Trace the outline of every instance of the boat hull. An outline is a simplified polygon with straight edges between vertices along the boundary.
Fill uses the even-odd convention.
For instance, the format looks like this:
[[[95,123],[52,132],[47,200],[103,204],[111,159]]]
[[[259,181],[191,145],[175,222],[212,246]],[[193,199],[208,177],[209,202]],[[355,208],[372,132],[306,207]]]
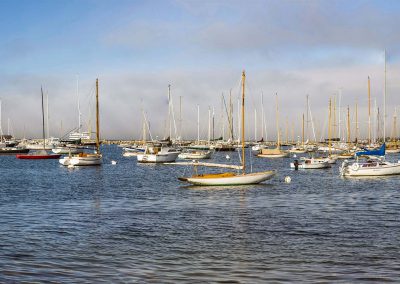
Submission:
[[[355,163],[351,165],[347,165],[346,166],[344,162],[340,170],[342,176],[364,177],[369,176],[381,176],[396,175],[400,175],[400,163],[387,163],[386,161],[386,165],[376,166],[368,166],[364,163]]]
[[[138,162],[143,163],[161,163],[174,162],[177,158],[180,153],[178,152],[169,152],[171,153],[160,154],[162,153],[156,154],[138,154],[136,155]]]
[[[98,155],[90,155],[86,156],[79,156],[65,157],[59,160],[59,163],[65,166],[97,166],[102,164],[102,157]]]
[[[17,153],[16,158],[21,159],[29,159],[33,160],[42,159],[58,159],[62,156],[57,154],[39,155],[22,154],[18,154]]]
[[[219,175],[221,174],[211,175],[199,176],[184,178],[179,179],[185,181],[194,185],[211,186],[221,186],[242,185],[246,185],[257,184],[272,178],[276,174],[276,170],[271,170],[273,171],[269,171],[240,175],[233,174],[229,175]]]
[[[25,154],[29,152],[30,151],[29,149],[21,148],[22,149],[16,148],[4,148],[0,149],[0,155],[8,155],[21,154]]]
[[[178,158],[183,159],[209,159],[211,158],[212,152],[210,151],[205,151],[201,152],[187,153],[182,153],[178,155]]]
[[[288,153],[282,153],[278,154],[258,154],[257,157],[264,158],[283,158],[288,157],[291,155]]]

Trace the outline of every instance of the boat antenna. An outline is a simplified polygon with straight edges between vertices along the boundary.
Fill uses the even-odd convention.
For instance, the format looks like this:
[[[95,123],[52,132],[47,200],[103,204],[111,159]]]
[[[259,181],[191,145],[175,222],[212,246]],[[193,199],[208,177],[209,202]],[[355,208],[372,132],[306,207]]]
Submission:
[[[97,154],[100,154],[100,144],[99,139],[100,141],[99,135],[100,137],[99,128],[99,107],[98,94],[99,96],[98,87],[98,79],[96,79],[96,150]]]
[[[245,72],[243,69],[242,76],[242,117],[242,158],[242,162],[243,174],[245,174],[245,127],[245,117],[244,113],[245,107]]]
[[[43,134],[42,132],[43,136],[43,150],[45,150],[46,141],[45,138],[45,127],[44,123],[45,125],[44,110],[44,104],[43,93],[43,89],[41,85],[41,96],[42,112],[42,128]]]

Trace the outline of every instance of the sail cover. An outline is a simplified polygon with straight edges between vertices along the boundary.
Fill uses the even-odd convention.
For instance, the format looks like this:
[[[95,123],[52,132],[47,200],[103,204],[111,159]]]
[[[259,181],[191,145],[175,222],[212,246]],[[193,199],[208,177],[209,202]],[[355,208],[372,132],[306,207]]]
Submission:
[[[385,151],[386,147],[385,143],[377,150],[367,150],[356,152],[356,156],[363,156],[361,155],[370,156],[383,156],[385,155]]]

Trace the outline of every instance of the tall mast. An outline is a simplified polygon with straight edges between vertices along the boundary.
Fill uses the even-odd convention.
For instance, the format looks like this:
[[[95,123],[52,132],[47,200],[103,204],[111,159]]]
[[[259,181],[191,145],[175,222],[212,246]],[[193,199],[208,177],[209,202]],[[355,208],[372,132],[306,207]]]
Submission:
[[[47,137],[50,137],[49,130],[49,96],[47,91],[46,96],[46,114],[47,122],[46,126],[47,130]]]
[[[42,132],[43,138],[43,150],[45,150],[45,143],[46,145],[45,136],[45,124],[44,109],[44,105],[43,90],[41,86],[41,95],[42,111],[42,128],[43,134]]]
[[[329,100],[329,109],[328,126],[328,152],[330,156],[331,152],[331,127],[332,121],[331,123],[332,113],[331,115],[332,106],[331,97]]]
[[[168,118],[169,122],[168,120],[169,126],[169,138],[172,139],[172,130],[171,113],[171,99],[170,90],[171,86],[169,83],[168,88]]]
[[[211,109],[209,105],[208,112],[208,145],[210,144],[211,134]]]
[[[350,131],[350,114],[349,105],[347,108],[347,143],[349,144],[351,142]]]
[[[339,143],[341,140],[342,135],[341,130],[341,94],[342,96],[341,88],[339,88],[338,101],[338,127]]]
[[[200,144],[200,112],[199,105],[197,105],[197,144]]]
[[[212,139],[214,142],[215,138],[215,134],[214,136],[215,132],[215,109],[213,105],[212,120]]]
[[[308,111],[309,107],[309,96],[307,93],[306,98],[306,132],[307,140],[309,140],[309,115]]]
[[[370,87],[370,78],[368,75],[368,144],[371,144],[371,104]]]
[[[179,140],[183,141],[182,140],[182,96],[180,96],[179,99]]]
[[[257,139],[257,110],[255,107],[254,112],[254,140],[256,143]]]
[[[230,126],[229,124],[230,128],[230,137],[232,143],[233,141],[233,113],[233,109],[232,96],[231,91],[233,90],[230,90],[230,109],[229,114],[230,118],[229,120]]]
[[[278,104],[278,95],[276,92],[276,119],[277,135],[277,148],[280,148],[280,138],[279,121],[279,115],[278,111],[279,113]]]
[[[244,115],[245,107],[245,72],[243,69],[242,76],[242,117],[242,136],[242,159],[243,175],[245,172],[245,127],[245,113]]]
[[[335,94],[333,101],[333,134],[334,138],[337,138],[336,131],[337,124],[336,117],[336,103],[337,95]]]
[[[358,117],[358,106],[357,101],[356,99],[355,108],[355,112],[356,126],[355,139],[357,145],[358,143],[358,136],[359,132]]]
[[[98,100],[99,92],[98,79],[96,79],[96,153],[99,154],[100,154],[100,140],[99,119],[99,98]]]
[[[262,114],[262,127],[261,125],[262,133],[261,137],[263,140],[264,136],[264,112],[263,97],[263,93],[261,93],[261,102],[262,110],[261,108]]]
[[[384,94],[383,111],[383,143],[385,143],[386,139],[386,69],[386,50],[384,50]]]
[[[304,149],[304,114],[303,112],[302,119],[302,146]]]

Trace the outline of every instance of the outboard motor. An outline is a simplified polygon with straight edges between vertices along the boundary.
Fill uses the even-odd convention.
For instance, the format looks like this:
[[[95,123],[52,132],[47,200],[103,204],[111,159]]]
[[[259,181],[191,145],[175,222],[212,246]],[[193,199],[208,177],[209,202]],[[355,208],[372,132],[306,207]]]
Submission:
[[[295,160],[294,161],[294,169],[297,170],[298,170],[299,163],[297,159]]]

